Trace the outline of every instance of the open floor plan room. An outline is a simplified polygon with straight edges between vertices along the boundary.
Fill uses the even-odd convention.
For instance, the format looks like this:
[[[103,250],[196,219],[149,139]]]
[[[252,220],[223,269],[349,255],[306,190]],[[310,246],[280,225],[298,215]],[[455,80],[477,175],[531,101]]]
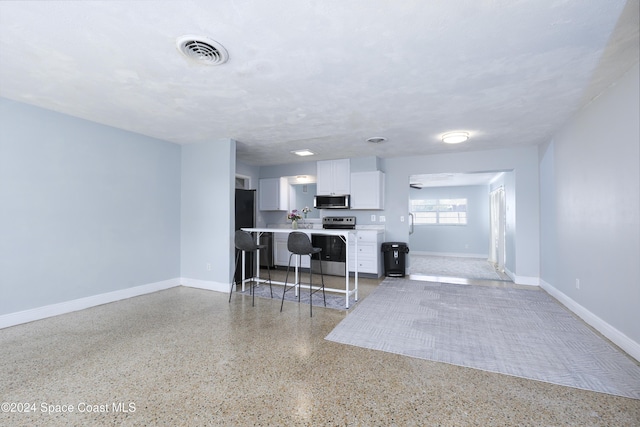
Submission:
[[[167,0],[102,1],[26,0],[0,2],[0,425],[426,426],[640,426],[640,419],[640,91],[640,0],[433,1]],[[303,272],[300,293],[281,287],[290,262]],[[323,273],[327,298],[306,285],[311,270],[316,291]],[[242,277],[259,282],[259,286],[229,290]],[[270,268],[274,291],[265,284]]]

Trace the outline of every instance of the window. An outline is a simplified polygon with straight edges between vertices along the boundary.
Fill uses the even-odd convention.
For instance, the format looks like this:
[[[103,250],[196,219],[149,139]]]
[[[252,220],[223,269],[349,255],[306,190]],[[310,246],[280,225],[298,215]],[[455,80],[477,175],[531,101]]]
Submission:
[[[414,224],[467,225],[467,198],[459,199],[445,199],[415,200],[410,200],[410,208],[414,218]]]

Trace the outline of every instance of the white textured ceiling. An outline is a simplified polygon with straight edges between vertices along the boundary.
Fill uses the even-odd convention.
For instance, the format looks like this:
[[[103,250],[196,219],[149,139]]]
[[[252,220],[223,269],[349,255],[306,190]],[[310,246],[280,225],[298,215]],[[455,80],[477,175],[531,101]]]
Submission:
[[[181,144],[232,138],[238,142],[238,160],[262,165],[369,155],[387,157],[539,144],[547,141],[571,116],[638,62],[638,0],[446,0],[435,1],[359,0],[111,1],[0,1],[0,96]],[[231,59],[224,65],[208,66],[192,63],[177,52],[175,39],[186,34],[204,35],[224,45]],[[440,134],[453,130],[467,130],[472,139],[464,145],[446,146],[439,141]],[[316,158],[296,158],[288,152],[305,147],[318,154]],[[365,143],[366,137],[385,136],[389,141],[376,145]]]

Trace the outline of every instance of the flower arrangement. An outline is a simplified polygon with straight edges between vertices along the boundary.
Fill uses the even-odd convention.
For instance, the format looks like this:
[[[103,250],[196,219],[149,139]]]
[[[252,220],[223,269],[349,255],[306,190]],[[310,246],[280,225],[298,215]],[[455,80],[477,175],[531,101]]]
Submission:
[[[302,210],[303,213],[306,220],[307,214],[312,210],[307,206],[305,206]]]
[[[287,219],[293,221],[291,222],[296,221],[300,219],[302,219],[302,217],[297,209],[295,209],[293,210],[287,214]]]

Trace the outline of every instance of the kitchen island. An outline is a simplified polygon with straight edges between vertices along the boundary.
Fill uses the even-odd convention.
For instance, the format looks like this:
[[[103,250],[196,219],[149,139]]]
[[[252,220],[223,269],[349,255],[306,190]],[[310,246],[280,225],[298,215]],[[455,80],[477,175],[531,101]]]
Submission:
[[[345,242],[346,254],[345,289],[341,289],[325,287],[325,291],[345,294],[345,308],[349,309],[349,299],[352,294],[356,302],[358,299],[358,263],[357,259],[358,253],[358,246],[357,231],[350,229],[301,229],[279,228],[243,228],[241,230],[257,234],[257,243],[260,244],[260,236],[264,233],[282,233],[289,234],[295,231],[302,232],[308,235],[323,235],[338,236]],[[299,278],[300,280],[298,257],[295,257],[295,270],[294,281],[296,296],[300,289]],[[244,291],[244,284],[246,280],[253,280],[260,281],[260,269],[259,260],[260,258],[259,253],[256,257],[256,277],[252,278],[245,278],[243,269],[242,285]],[[349,238],[354,245],[354,264],[353,269],[350,268],[349,261]],[[351,285],[350,271],[354,271],[353,284],[353,288]],[[273,284],[279,284],[284,285],[284,282],[272,281]],[[314,289],[318,289],[317,285]]]

